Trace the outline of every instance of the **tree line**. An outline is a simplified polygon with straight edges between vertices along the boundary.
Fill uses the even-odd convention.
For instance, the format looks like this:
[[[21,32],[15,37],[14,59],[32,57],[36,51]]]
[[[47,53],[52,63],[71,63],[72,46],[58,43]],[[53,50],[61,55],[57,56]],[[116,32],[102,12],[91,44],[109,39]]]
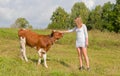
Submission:
[[[56,8],[56,9],[53,13],[50,19],[51,21],[48,25],[47,29],[70,29],[74,27],[75,27],[74,19],[79,16],[82,18],[83,23],[85,23],[88,29],[88,30],[97,29],[102,31],[106,31],[106,30],[111,32],[113,31],[117,33],[120,33],[120,0],[116,0],[116,3],[114,4],[110,2],[105,3],[103,6],[98,5],[98,6],[94,7],[96,8],[92,10],[89,10],[83,2],[76,2],[71,9],[71,11],[72,12],[68,13],[63,9],[65,8],[60,7]],[[32,24],[31,26],[28,21],[24,18],[18,18],[15,22],[15,23],[11,25],[11,27],[16,28],[32,28]]]
[[[110,2],[105,3],[103,6],[97,5],[99,6],[94,7],[96,8],[92,10],[89,10],[83,2],[79,2],[75,3],[71,9],[71,13],[67,13],[64,9],[65,8],[60,7],[56,8],[56,9],[53,13],[50,19],[51,21],[51,23],[49,23],[48,28],[49,29],[69,29],[74,27],[75,26],[74,19],[75,18],[78,16],[82,16],[81,17],[83,21],[83,23],[85,23],[88,29],[89,30],[93,29],[97,29],[102,31],[106,31],[106,30],[111,32],[113,31],[118,33],[119,31],[120,33],[120,0],[116,0],[116,3],[114,4]]]

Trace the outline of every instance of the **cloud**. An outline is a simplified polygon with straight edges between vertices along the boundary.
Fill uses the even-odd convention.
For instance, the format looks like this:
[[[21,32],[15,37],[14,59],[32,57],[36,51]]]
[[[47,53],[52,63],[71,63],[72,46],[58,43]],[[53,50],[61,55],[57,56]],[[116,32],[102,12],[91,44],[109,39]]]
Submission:
[[[0,2],[0,23],[1,21],[0,25],[1,27],[5,27],[2,25],[7,25],[5,24],[9,23],[8,26],[12,24],[17,18],[22,17],[26,18],[33,26],[34,27],[39,27],[39,26],[44,28],[45,27],[46,27],[49,21],[51,15],[53,11],[54,9],[55,11],[56,6],[52,5],[52,3],[48,1],[39,2],[41,1],[39,0],[35,0],[37,1],[31,0],[14,0],[14,2],[11,1],[13,0],[9,1],[11,0],[0,0],[1,4]]]
[[[74,4],[74,3],[83,1],[89,9],[92,9],[95,5],[100,4],[102,4],[107,1],[115,2],[115,0],[100,0],[102,1],[96,0],[68,0],[70,1],[66,0],[0,0],[0,27],[10,27],[10,25],[14,23],[17,18],[22,17],[26,18],[29,22],[34,28],[43,28],[47,27],[47,26],[50,22],[50,18],[52,15],[52,14],[58,6],[60,6],[66,10],[64,11],[68,11],[66,12],[70,13],[71,9]]]
[[[0,0],[0,4],[4,4],[10,2],[10,0]]]
[[[90,9],[92,9],[95,4],[94,0],[82,0],[82,2],[84,2],[86,6]]]

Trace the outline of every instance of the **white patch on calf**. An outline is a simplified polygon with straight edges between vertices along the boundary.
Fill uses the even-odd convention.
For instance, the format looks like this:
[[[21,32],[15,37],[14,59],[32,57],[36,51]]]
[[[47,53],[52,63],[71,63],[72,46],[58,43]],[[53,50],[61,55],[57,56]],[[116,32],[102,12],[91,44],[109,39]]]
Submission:
[[[47,69],[48,67],[46,61],[47,55],[45,51],[43,55],[44,63],[44,65]]]
[[[38,66],[41,62],[42,52],[41,54],[42,49],[39,49],[38,52],[39,57],[38,62]]]
[[[24,27],[23,30],[26,30]]]
[[[25,45],[26,43],[26,39],[21,37],[20,38],[20,44],[21,48],[20,46],[21,50],[21,58],[26,60],[27,63],[28,61],[26,54],[26,49]]]
[[[37,48],[35,47],[34,47],[35,49]]]
[[[38,66],[41,62],[41,58],[43,57],[44,61],[44,65],[47,69],[48,67],[46,61],[46,56],[47,58],[46,51],[45,50],[41,48],[41,49],[38,50],[39,57],[38,62]]]

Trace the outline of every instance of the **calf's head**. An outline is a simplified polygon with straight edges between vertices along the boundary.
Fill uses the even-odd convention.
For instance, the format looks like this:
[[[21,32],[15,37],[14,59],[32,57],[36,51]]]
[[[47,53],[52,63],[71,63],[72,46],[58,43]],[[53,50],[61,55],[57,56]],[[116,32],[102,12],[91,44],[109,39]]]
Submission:
[[[62,36],[63,38],[63,33],[58,32],[56,31],[52,31],[51,36],[52,37],[53,37],[57,40],[61,38]]]

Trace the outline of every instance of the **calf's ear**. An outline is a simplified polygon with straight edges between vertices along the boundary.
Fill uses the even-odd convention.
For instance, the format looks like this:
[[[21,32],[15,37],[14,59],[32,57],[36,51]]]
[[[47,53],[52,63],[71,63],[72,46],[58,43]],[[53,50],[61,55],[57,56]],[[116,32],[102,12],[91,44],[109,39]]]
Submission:
[[[54,31],[52,29],[52,32],[50,36],[53,37]]]

